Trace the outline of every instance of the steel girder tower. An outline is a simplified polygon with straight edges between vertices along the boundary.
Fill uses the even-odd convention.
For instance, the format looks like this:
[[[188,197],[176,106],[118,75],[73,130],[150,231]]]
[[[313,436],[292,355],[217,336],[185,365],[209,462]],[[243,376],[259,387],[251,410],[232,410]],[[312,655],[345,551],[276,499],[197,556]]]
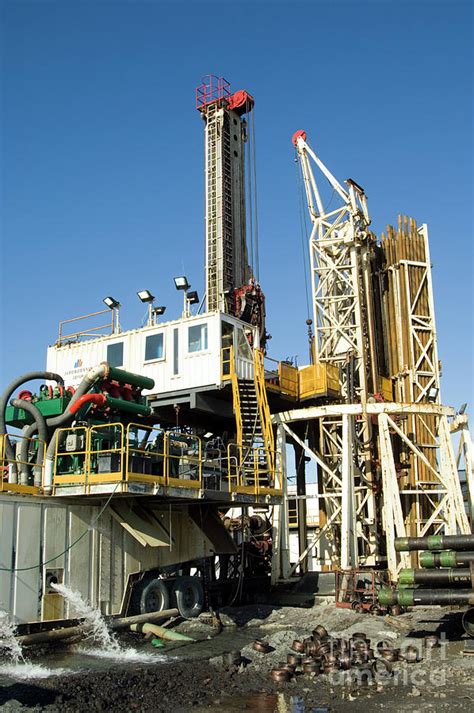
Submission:
[[[450,433],[457,428],[464,428],[463,444],[469,443],[466,423],[448,422],[456,413],[439,404],[439,372],[427,227],[418,228],[414,220],[399,220],[398,233],[390,226],[380,245],[368,230],[370,221],[364,191],[350,179],[345,190],[308,146],[304,132],[297,132],[293,139],[301,165],[311,221],[310,253],[315,331],[315,359],[339,364],[346,404],[309,408],[281,414],[274,422],[280,425],[279,431],[295,437],[289,426],[292,421],[314,421],[316,437],[309,444],[299,443],[318,466],[322,507],[321,528],[308,547],[319,546],[321,560],[344,568],[386,560],[395,580],[400,567],[409,565],[407,553],[395,553],[394,537],[464,533],[469,531]],[[339,207],[329,210],[323,203],[311,162],[319,169],[341,201]],[[385,377],[390,377],[390,391]]]
[[[243,117],[253,109],[254,99],[246,91],[230,92],[230,84],[223,78],[210,75],[196,91],[196,105],[205,123],[205,223],[206,245],[206,301],[207,311],[234,312],[234,290],[249,283],[252,273],[248,261],[246,238],[245,163],[245,144],[247,140],[247,123]]]
[[[347,181],[347,190],[340,184],[306,142],[306,132],[299,131],[293,137],[301,167],[312,228],[309,242],[314,329],[314,354],[316,361],[332,363],[340,367],[342,390],[346,403],[365,403],[379,388],[375,338],[375,319],[373,307],[371,266],[370,259],[375,238],[369,229],[370,219],[364,190],[352,180]],[[342,558],[343,565],[376,562],[378,529],[374,467],[375,457],[371,420],[364,414],[354,423],[339,415],[332,414],[319,420],[315,439],[326,468],[322,468],[320,516],[323,526],[330,520],[339,530],[338,536],[327,542],[328,558],[338,562],[341,542],[346,540],[346,551]],[[327,181],[339,204],[331,209],[324,205],[313,164]],[[350,482],[352,495],[348,501],[341,496],[342,482]],[[355,524],[347,538],[349,521]]]
[[[296,132],[294,139],[301,165],[312,227],[310,240],[311,282],[312,290],[315,340],[315,356],[318,361],[336,363],[341,367],[343,394],[349,398],[365,401],[370,393],[375,393],[377,377],[373,360],[373,324],[372,307],[370,302],[371,290],[367,289],[370,279],[370,247],[375,238],[368,229],[370,222],[366,197],[362,188],[349,178],[346,191],[307,144],[305,132]],[[330,210],[324,206],[310,159],[314,162],[340,200],[340,206]]]

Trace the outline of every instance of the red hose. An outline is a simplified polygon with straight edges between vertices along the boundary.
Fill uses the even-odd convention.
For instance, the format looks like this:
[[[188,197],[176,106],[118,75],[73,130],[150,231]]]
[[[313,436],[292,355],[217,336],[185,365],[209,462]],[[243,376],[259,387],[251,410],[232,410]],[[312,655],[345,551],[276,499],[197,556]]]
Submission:
[[[69,413],[73,414],[77,413],[84,404],[91,403],[97,406],[101,407],[105,406],[106,402],[106,396],[103,394],[84,394],[83,396],[79,397],[75,403],[69,408]]]

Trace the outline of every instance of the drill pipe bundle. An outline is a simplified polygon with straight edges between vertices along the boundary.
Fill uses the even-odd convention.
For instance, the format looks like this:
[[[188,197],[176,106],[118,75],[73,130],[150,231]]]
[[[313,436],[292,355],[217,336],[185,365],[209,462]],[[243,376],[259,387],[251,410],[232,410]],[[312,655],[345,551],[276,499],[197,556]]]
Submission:
[[[440,567],[469,567],[472,563],[474,566],[474,552],[447,550],[439,552],[420,552],[419,557],[420,566],[423,568],[428,569]]]
[[[474,550],[474,535],[433,535],[425,537],[404,537],[395,539],[395,551],[402,552],[420,550],[429,550],[439,552],[443,550],[466,550],[470,551]]]
[[[466,568],[447,568],[443,569],[426,570],[422,569],[404,569],[400,570],[398,584],[401,587],[411,587],[419,585],[426,586],[441,586],[445,585],[474,587],[474,569]]]
[[[474,605],[474,589],[400,589],[394,590],[386,588],[380,590],[378,594],[378,599],[379,603],[385,606],[392,606],[396,604],[403,606],[451,605]]]
[[[433,368],[437,361],[435,341],[430,330],[417,329],[416,324],[435,324],[432,301],[430,297],[431,267],[426,233],[418,227],[415,219],[398,215],[398,228],[388,225],[385,233],[381,234],[381,244],[385,260],[384,270],[381,276],[382,283],[385,356],[389,376],[394,384],[394,400],[406,403],[427,403],[429,388],[433,383]],[[410,452],[402,453],[402,463],[406,463],[406,468],[402,468],[400,483],[402,489],[415,487],[417,479],[429,481],[432,477],[432,469],[436,470],[436,442],[437,426],[436,417],[431,414],[409,414],[404,432],[411,434],[426,461],[418,459]],[[425,502],[417,504],[414,498],[407,494],[403,506],[408,517],[409,532],[415,534],[417,517],[429,517],[431,507]]]

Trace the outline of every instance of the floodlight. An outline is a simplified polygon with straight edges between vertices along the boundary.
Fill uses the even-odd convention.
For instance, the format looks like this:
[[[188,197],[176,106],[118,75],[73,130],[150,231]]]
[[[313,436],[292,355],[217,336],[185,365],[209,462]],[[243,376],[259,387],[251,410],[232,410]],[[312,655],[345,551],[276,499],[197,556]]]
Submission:
[[[159,316],[164,314],[166,310],[166,306],[158,306],[152,309],[154,314]]]
[[[114,298],[110,296],[106,296],[103,300],[104,304],[110,309],[116,309],[120,307],[121,306],[119,301],[115,300]]]
[[[432,403],[434,403],[437,401],[439,393],[439,389],[436,387],[432,386],[429,390],[427,396],[427,400]]]
[[[212,437],[213,436],[213,432],[206,432],[203,436],[203,438],[208,439]]]
[[[174,281],[175,283],[176,289],[180,290],[184,290],[186,291],[190,288],[190,284],[189,284],[186,276],[177,276],[179,277],[174,277]]]
[[[199,297],[197,291],[192,291],[187,293],[187,299],[189,304],[195,304],[199,303]]]
[[[137,292],[137,295],[141,301],[145,303],[152,302],[155,298],[151,293],[149,290],[142,290]]]

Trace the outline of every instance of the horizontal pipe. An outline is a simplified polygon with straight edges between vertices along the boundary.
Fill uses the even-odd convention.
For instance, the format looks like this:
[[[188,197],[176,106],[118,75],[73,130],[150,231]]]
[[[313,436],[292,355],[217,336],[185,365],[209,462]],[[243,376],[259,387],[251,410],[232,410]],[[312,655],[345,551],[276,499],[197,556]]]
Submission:
[[[69,412],[74,415],[86,404],[93,404],[100,407],[104,406],[106,402],[106,397],[102,394],[85,394],[78,398],[73,405],[69,408]]]
[[[152,408],[145,404],[141,404],[116,398],[106,395],[106,405],[113,409],[130,413],[144,416],[148,416],[152,414]]]
[[[86,635],[88,631],[88,629],[82,625],[74,626],[29,634],[16,637],[16,639],[21,646],[28,646],[49,643],[54,643],[58,641],[62,641],[73,638],[80,638]]]
[[[147,405],[112,397],[107,394],[85,394],[76,401],[70,409],[70,413],[73,414],[77,413],[81,407],[89,403],[94,404],[100,408],[107,407],[117,410],[140,415],[147,416],[151,415],[152,411],[151,407]]]
[[[398,595],[396,589],[386,588],[382,588],[378,591],[377,598],[379,603],[384,606],[389,606],[394,605],[398,603]]]
[[[173,641],[183,641],[190,642],[195,640],[190,637],[170,629],[153,624],[147,621],[145,624],[131,624],[130,629],[135,632],[140,631],[144,633],[152,633],[156,636],[164,640]]]
[[[378,602],[384,606],[398,604],[402,606],[447,605],[474,605],[474,589],[406,589],[394,590],[383,588],[378,593]]]
[[[420,566],[424,568],[449,567],[469,567],[470,563],[474,564],[474,552],[458,552],[451,550],[446,550],[438,553],[434,552],[420,552],[419,556]]]
[[[424,570],[426,569],[402,569],[399,573],[398,585],[408,586],[421,585],[457,585],[474,586],[473,577],[469,568],[448,568],[444,569]]]
[[[122,384],[127,384],[145,389],[153,389],[155,385],[155,382],[152,378],[129,372],[115,367],[109,366],[108,373],[108,379],[117,381]]]
[[[79,638],[89,634],[89,628],[83,624],[70,627],[66,627],[24,635],[15,637],[21,646],[28,646],[47,643],[53,643],[73,638]],[[173,617],[180,615],[178,609],[170,609],[159,612],[155,612],[127,617],[111,618],[107,620],[107,624],[110,629],[114,630],[126,628],[132,624],[150,622]]]
[[[474,535],[470,535],[436,535],[425,537],[407,537],[395,539],[395,550],[400,552],[403,551],[424,550],[439,551],[448,549],[457,550],[474,550]]]
[[[115,630],[127,628],[133,624],[142,624],[148,622],[154,622],[162,619],[166,619],[179,616],[179,612],[177,608],[170,608],[170,609],[125,617],[111,618],[106,621],[110,629]]]

